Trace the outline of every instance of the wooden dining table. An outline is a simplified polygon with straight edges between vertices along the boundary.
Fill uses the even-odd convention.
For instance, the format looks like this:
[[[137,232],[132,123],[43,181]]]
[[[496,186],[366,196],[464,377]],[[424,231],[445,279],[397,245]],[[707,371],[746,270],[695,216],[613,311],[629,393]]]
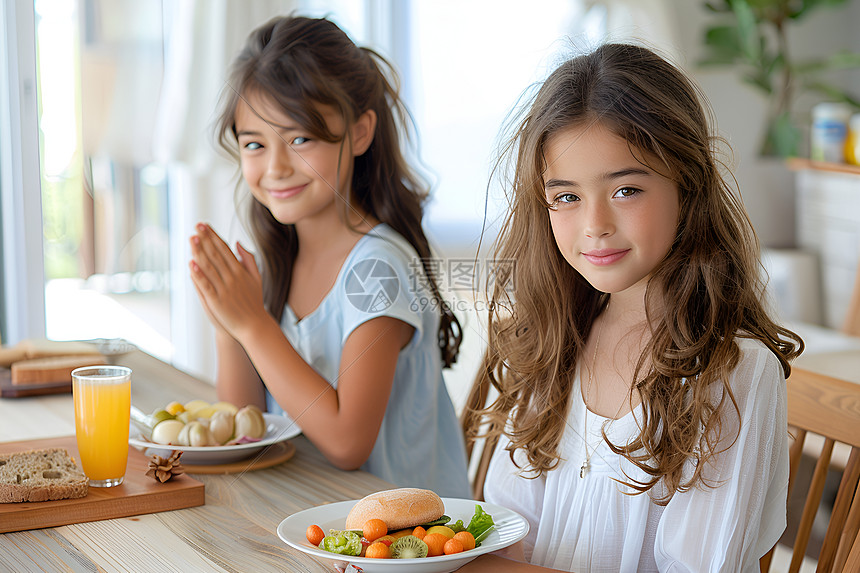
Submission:
[[[277,535],[278,524],[289,515],[318,505],[360,498],[370,493],[395,486],[364,471],[342,471],[332,466],[310,442],[301,435],[290,440],[297,450],[290,459],[272,467],[222,475],[194,473],[192,465],[185,468],[190,477],[205,484],[205,504],[198,507],[0,534],[0,571],[182,571],[254,572],[271,571],[310,572],[333,571],[333,567],[285,544]],[[215,401],[215,387],[137,349],[111,358],[111,362],[132,368],[132,403],[146,413],[177,399],[181,404],[193,399]],[[71,394],[0,399],[0,453],[5,442],[74,435],[74,409]]]

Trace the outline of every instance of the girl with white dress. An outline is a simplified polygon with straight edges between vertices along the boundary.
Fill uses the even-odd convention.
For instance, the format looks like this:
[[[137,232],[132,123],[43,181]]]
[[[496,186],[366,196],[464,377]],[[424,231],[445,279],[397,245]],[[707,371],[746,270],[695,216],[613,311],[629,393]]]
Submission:
[[[474,431],[500,437],[483,487],[486,500],[522,512],[531,526],[528,536],[516,551],[474,559],[463,571],[527,571],[543,569],[583,572],[752,572],[785,529],[788,458],[785,379],[790,371],[789,362],[804,348],[800,337],[776,324],[766,309],[755,234],[740,201],[721,174],[703,96],[683,73],[653,51],[634,45],[607,44],[559,66],[543,84],[519,123],[509,146],[513,165],[511,210],[497,244],[496,257],[517,262],[511,274],[496,276],[491,294],[488,348],[476,385],[492,384],[500,395],[484,410],[472,413]]]
[[[261,271],[250,251],[237,244],[238,257],[210,226],[200,223],[191,239],[190,275],[215,330],[218,357],[217,388],[219,399],[288,415],[331,463],[342,469],[362,468],[398,486],[434,489],[442,495],[468,496],[465,447],[451,400],[443,381],[441,369],[455,361],[461,339],[460,324],[440,295],[430,264],[430,248],[421,223],[427,185],[406,162],[401,137],[408,126],[394,71],[376,52],[356,46],[331,20],[287,16],[276,18],[254,30],[235,60],[224,90],[217,132],[221,146],[236,158],[249,192],[247,224],[261,259]]]

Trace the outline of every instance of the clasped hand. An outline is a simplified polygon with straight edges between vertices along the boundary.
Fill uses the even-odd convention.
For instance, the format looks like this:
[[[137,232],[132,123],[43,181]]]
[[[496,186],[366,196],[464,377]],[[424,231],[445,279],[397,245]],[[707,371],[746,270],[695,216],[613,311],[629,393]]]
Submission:
[[[238,257],[213,229],[208,225],[199,222],[196,228],[197,233],[190,238],[192,259],[189,263],[191,278],[205,311],[216,328],[221,329],[237,340],[241,340],[242,334],[254,328],[254,324],[268,316],[264,305],[262,291],[262,280],[253,255],[237,242]]]

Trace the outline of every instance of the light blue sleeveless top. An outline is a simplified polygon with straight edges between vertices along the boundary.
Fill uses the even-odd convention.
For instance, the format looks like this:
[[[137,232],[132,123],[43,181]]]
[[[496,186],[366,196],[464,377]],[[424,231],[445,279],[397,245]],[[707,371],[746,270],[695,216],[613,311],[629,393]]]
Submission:
[[[345,261],[332,289],[312,313],[298,321],[288,304],[280,325],[286,337],[303,359],[336,388],[342,349],[348,337],[356,327],[373,318],[384,316],[396,318],[416,328],[411,341],[400,351],[389,401],[375,445],[363,469],[400,487],[415,487],[429,489],[444,497],[469,498],[466,454],[460,426],[443,380],[441,356],[437,341],[439,321],[438,305],[433,303],[420,259],[411,245],[398,233],[385,224],[380,224],[359,240]],[[286,414],[267,390],[268,412]]]

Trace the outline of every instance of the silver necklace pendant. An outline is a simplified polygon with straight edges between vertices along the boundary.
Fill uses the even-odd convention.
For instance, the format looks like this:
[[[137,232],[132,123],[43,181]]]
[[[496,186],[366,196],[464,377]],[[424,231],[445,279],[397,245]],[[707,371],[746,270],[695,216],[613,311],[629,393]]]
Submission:
[[[582,464],[580,470],[580,478],[582,479],[588,473],[589,469],[589,464],[588,460],[585,460]]]

